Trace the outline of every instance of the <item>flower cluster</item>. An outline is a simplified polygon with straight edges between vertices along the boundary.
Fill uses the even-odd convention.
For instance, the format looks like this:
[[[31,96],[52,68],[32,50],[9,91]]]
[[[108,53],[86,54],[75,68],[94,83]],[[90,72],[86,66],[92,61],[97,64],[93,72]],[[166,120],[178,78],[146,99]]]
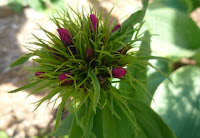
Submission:
[[[68,30],[64,28],[58,28],[57,31],[61,40],[63,44],[66,48],[74,45],[75,42],[73,42],[72,41],[73,38],[73,41],[76,41],[72,36]],[[93,14],[91,14],[89,18],[88,25],[89,23],[90,32],[96,32],[98,28],[98,21],[97,17]],[[112,76],[115,78],[121,78],[126,74],[126,70],[122,67],[116,67],[112,69]],[[73,80],[69,77],[73,75],[72,74],[68,72],[64,72],[58,76],[59,80],[63,82],[64,83],[70,82]],[[89,62],[94,59],[96,58],[92,49],[93,48],[87,48],[86,53],[86,58]],[[43,78],[45,77],[41,74],[45,74],[45,72],[41,71],[39,71],[35,73],[35,77],[36,76],[39,78]],[[112,33],[116,31],[120,31],[120,24],[118,24],[114,26],[112,30]],[[70,49],[73,53],[77,53],[77,52],[70,48]],[[108,75],[107,75],[107,77],[112,77]],[[56,55],[55,52],[54,55]],[[74,50],[76,50],[75,48]],[[59,56],[58,54],[57,56]],[[100,79],[99,81],[101,81]]]
[[[89,16],[86,16],[80,13],[75,13],[76,17],[71,17],[68,12],[62,12],[59,18],[54,17],[50,19],[57,25],[57,33],[52,33],[41,27],[40,29],[49,37],[49,41],[39,38],[34,35],[36,41],[31,43],[31,44],[42,47],[40,49],[28,48],[32,52],[25,56],[38,56],[32,60],[36,64],[28,69],[35,74],[32,78],[31,83],[21,88],[11,91],[12,92],[16,92],[28,88],[32,90],[32,94],[48,90],[50,92],[43,98],[37,102],[39,107],[44,101],[50,101],[54,96],[58,96],[54,101],[56,102],[58,98],[62,99],[59,107],[56,127],[57,129],[62,111],[68,101],[75,109],[76,113],[82,108],[86,108],[86,112],[95,114],[97,110],[107,107],[117,118],[118,116],[114,109],[113,102],[117,103],[123,111],[126,111],[130,116],[132,115],[127,105],[125,96],[123,95],[124,91],[118,89],[112,85],[113,83],[128,82],[135,88],[133,81],[135,79],[131,77],[130,72],[124,68],[127,66],[134,66],[135,63],[143,64],[142,58],[139,58],[135,52],[128,51],[135,46],[135,42],[141,41],[142,37],[138,33],[141,27],[141,24],[135,27],[132,20],[132,16],[120,25],[120,24],[109,22],[109,14],[104,20],[102,17],[103,12],[99,15],[93,11],[91,11]],[[132,37],[135,32],[134,38]]]

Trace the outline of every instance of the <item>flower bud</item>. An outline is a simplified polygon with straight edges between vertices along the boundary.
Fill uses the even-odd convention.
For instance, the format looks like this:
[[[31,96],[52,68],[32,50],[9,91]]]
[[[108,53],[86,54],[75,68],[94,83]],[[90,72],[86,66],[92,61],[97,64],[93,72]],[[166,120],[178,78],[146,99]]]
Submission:
[[[121,27],[120,24],[117,24],[112,31],[113,32],[117,30]]]
[[[70,78],[68,75],[72,76],[71,75],[71,73],[63,73],[59,76],[59,80],[62,81],[64,80],[66,81],[63,82],[69,82],[73,80],[69,79],[71,80],[66,80],[64,79]]]
[[[71,44],[71,39],[72,39],[71,35],[68,30],[67,30],[64,28],[61,28],[57,29],[58,32],[62,41],[64,44],[65,45],[67,46]]]
[[[87,57],[92,57],[93,53],[92,49],[87,49],[87,54],[86,52]]]
[[[121,67],[116,67],[118,68],[114,68],[112,71],[113,77],[116,78],[121,78],[122,77],[127,73],[125,69]]]
[[[90,15],[90,20],[91,20],[94,31],[96,31],[97,27],[97,23],[98,21],[95,15],[93,14]],[[89,24],[90,28],[90,32],[92,30],[91,25]]]
[[[36,72],[35,75],[36,76],[39,78],[43,78],[45,77],[41,75],[45,74],[45,72]]]

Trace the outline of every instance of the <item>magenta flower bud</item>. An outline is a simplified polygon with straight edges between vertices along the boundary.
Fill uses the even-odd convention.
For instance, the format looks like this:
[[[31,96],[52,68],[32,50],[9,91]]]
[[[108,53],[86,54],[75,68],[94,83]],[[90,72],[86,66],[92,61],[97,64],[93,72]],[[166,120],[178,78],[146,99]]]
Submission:
[[[68,30],[67,30],[64,28],[60,28],[56,30],[58,31],[58,32],[62,41],[65,45],[70,45],[71,43],[71,39],[72,39],[71,35]]]
[[[97,27],[97,23],[98,21],[95,15],[93,14],[90,15],[90,20],[91,20],[94,31],[96,31]],[[90,32],[92,30],[91,25],[89,24],[90,28]]]
[[[114,68],[112,71],[113,77],[116,78],[121,78],[122,77],[127,73],[125,69],[121,67],[116,67],[118,68]]]
[[[113,32],[117,30],[121,27],[120,24],[117,24],[112,31]]]
[[[69,79],[71,80],[66,80],[64,79],[70,78],[68,75],[72,76],[71,75],[71,73],[63,73],[59,76],[59,80],[62,81],[64,80],[66,81],[63,82],[69,82],[73,80]]]
[[[45,77],[41,75],[45,74],[45,72],[36,72],[35,75],[36,76],[39,78],[43,78]]]
[[[94,55],[93,54],[93,53],[92,49],[87,49],[87,54],[86,52],[87,57]]]

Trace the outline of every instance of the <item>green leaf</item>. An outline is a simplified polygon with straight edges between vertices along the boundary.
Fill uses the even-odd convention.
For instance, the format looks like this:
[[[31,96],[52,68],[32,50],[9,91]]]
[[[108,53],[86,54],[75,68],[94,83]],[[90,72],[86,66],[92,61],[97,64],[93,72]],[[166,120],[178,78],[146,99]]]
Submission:
[[[93,131],[97,138],[112,138],[110,137],[117,138],[175,138],[175,136],[171,130],[163,121],[149,106],[144,103],[137,100],[133,100],[129,102],[130,104],[130,108],[132,111],[136,119],[138,129],[132,125],[127,117],[121,109],[115,104],[115,109],[117,113],[120,117],[121,119],[117,118],[114,114],[113,116],[110,110],[109,110],[108,106],[106,106],[102,109],[97,108],[97,112],[95,116],[94,121]]]
[[[147,88],[148,90],[151,94],[153,96],[157,88],[160,84],[162,81],[166,79],[167,78],[154,69],[150,67],[148,67],[147,74]],[[150,60],[149,62],[155,67],[163,73],[165,73],[167,75],[171,74],[170,73],[170,67],[169,62],[162,60]]]
[[[159,8],[168,6],[169,7],[174,8],[181,11],[182,12],[187,13],[191,12],[195,9],[200,6],[200,1],[198,0],[154,0],[154,2],[152,2],[149,6],[150,9]]]
[[[72,125],[75,115],[73,114],[68,115],[64,120],[63,119],[59,126],[58,129],[54,135],[55,136],[57,137],[60,136],[68,135],[71,127],[72,127]]]
[[[155,111],[159,114],[172,129],[174,131],[178,138],[196,138],[200,137],[200,105],[199,107],[200,99],[200,89],[199,85],[200,79],[200,68],[195,66],[185,66],[180,68],[171,74],[170,77],[173,82],[172,84],[169,80],[167,80],[163,81],[156,91],[154,97],[153,96],[155,103],[151,105]]]
[[[11,6],[16,13],[21,13],[23,9],[23,5],[22,1],[18,0],[8,0],[8,5]]]
[[[92,109],[92,105],[91,101],[87,101],[87,103],[81,106],[75,114],[76,114],[76,115],[73,122],[71,129],[70,128],[69,138],[80,138],[78,137],[88,138],[90,137],[95,138],[95,135],[91,132],[93,125],[93,123],[94,113]]]
[[[14,90],[10,91],[9,92],[9,93],[13,93],[27,89],[31,88],[35,86],[41,82],[40,80],[32,83],[30,83],[24,86]]]
[[[91,78],[94,90],[94,94],[93,107],[93,111],[96,112],[96,108],[98,104],[100,96],[100,85],[98,80],[95,74],[93,73],[91,67],[88,72],[88,76]]]
[[[102,109],[97,108],[97,112],[95,116],[94,121],[93,131],[97,138],[133,138],[136,134],[136,129],[129,120],[126,116],[123,111],[121,111],[119,107],[115,105],[115,109],[118,115],[119,115],[121,119],[118,118],[114,115],[113,115],[108,107],[109,106],[106,106]]]
[[[83,106],[82,106],[75,112],[75,116],[73,121],[72,126],[69,133],[69,138],[79,138],[79,137],[81,138],[83,135],[83,124],[81,124],[80,120],[82,119],[79,119],[83,117],[86,110],[85,111],[86,107],[84,104]]]
[[[0,132],[0,137],[3,138],[9,138],[7,134],[5,133],[7,132],[1,131]]]
[[[200,51],[197,53],[196,54],[193,58],[196,62],[199,67],[200,65]]]
[[[143,65],[136,63],[131,66],[127,67],[127,69],[131,74],[132,77],[138,80],[143,80],[143,85],[144,85],[148,82],[144,81],[147,78],[146,73],[147,69],[147,65]],[[143,94],[134,88],[133,88],[129,82],[121,82],[119,86],[120,89],[131,92],[127,95],[125,96],[130,96],[130,97],[146,101],[146,99]],[[151,52],[150,51],[150,36],[149,32],[146,32],[144,36],[144,40],[141,45],[140,48],[140,49],[137,54],[137,56],[141,56],[146,57],[144,56],[149,56]],[[141,85],[137,84],[134,85],[141,91],[145,91],[144,88],[141,87]],[[147,95],[149,94],[144,94]]]
[[[88,106],[86,108],[84,116],[84,127],[85,125],[84,132],[84,136],[85,138],[89,138],[90,137],[93,125],[93,123],[94,115],[95,115],[92,108],[93,108],[92,105],[91,101]]]
[[[192,0],[192,6],[193,4],[192,10],[194,10],[199,7],[200,7],[200,1],[198,0]]]
[[[149,106],[144,103],[137,100],[133,100],[129,102],[130,106],[130,108],[133,112],[139,127],[138,134],[137,138],[174,138],[176,137],[169,127],[166,125],[159,115],[154,112]]]
[[[192,4],[191,0],[154,0],[154,2],[149,5],[150,10],[151,9],[154,9],[164,7],[168,7],[176,9],[182,11],[180,12],[188,13],[192,8]]]
[[[38,11],[41,11],[46,9],[46,6],[44,1],[42,0],[33,0],[35,1],[31,0],[27,0],[29,6],[34,9]]]
[[[74,120],[72,124],[72,126],[70,130],[69,138],[81,138],[83,136],[83,132],[81,128],[77,125],[77,121],[75,117]]]
[[[28,61],[29,58],[35,55],[32,54],[34,53],[29,53],[27,54],[26,54],[22,56],[15,61],[11,64],[10,63],[9,67],[15,67],[23,64],[27,61]]]
[[[54,127],[54,129],[52,133],[54,134],[58,129],[58,128],[60,121],[62,113],[63,110],[66,104],[66,103],[68,96],[64,96],[62,99],[61,104],[60,102],[59,106],[56,117],[56,123]]]
[[[146,22],[151,34],[159,35],[157,36],[153,36],[151,46],[152,44],[152,51],[153,51],[160,56],[168,57],[172,59],[178,60],[184,57],[190,57],[194,55],[199,49],[200,51],[200,40],[199,42],[200,34],[200,30],[194,21],[188,15],[181,12],[172,8],[169,8],[165,7],[163,8],[155,9],[148,12],[146,16]]]
[[[129,36],[123,39],[122,42],[126,43],[131,41],[134,31],[133,27],[134,27],[135,24],[140,23],[142,22],[145,15],[148,4],[148,0],[142,0],[143,7],[142,10],[140,10],[130,15],[130,17],[124,21],[121,25],[121,31],[119,33],[115,32],[113,33],[114,37],[115,35],[117,36],[121,36],[128,31],[130,31],[126,34],[128,35],[129,35]]]

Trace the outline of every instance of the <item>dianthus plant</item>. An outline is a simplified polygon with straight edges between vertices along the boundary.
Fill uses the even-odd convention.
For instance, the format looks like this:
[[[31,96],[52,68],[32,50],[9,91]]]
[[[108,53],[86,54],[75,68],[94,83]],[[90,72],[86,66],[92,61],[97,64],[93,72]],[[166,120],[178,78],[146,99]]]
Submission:
[[[34,65],[29,69],[34,75],[30,78],[31,83],[25,86],[10,92],[16,92],[25,89],[31,89],[32,94],[46,91],[50,92],[45,97],[38,101],[36,109],[45,101],[56,102],[58,98],[62,101],[59,103],[54,132],[58,130],[62,112],[70,108],[70,115],[67,123],[70,129],[66,128],[65,132],[69,137],[76,138],[83,137],[87,138],[91,137],[108,138],[124,137],[125,138],[134,137],[141,133],[140,129],[143,129],[140,124],[141,118],[137,119],[137,114],[134,113],[134,105],[130,103],[135,100],[128,93],[145,95],[146,90],[142,80],[138,80],[132,76],[130,71],[125,67],[141,68],[149,64],[146,60],[154,57],[140,53],[133,49],[138,46],[138,42],[145,41],[143,33],[139,33],[142,24],[142,20],[144,15],[144,11],[139,11],[133,14],[126,20],[121,25],[110,21],[110,12],[106,18],[102,18],[103,10],[99,15],[92,7],[87,15],[79,12],[75,12],[72,8],[68,8],[73,12],[74,17],[67,11],[57,12],[61,16],[50,18],[56,24],[56,33],[50,32],[41,27],[39,28],[48,36],[49,40],[45,40],[34,35],[36,40],[30,43],[41,48],[36,49],[28,47],[31,53],[25,55],[10,66],[14,66],[21,61],[23,62],[31,56],[37,56],[33,59]],[[134,88],[134,91],[128,91],[115,87],[122,82]],[[147,104],[142,107],[140,103],[137,107],[148,108]],[[143,118],[145,123],[145,118]],[[162,120],[159,118],[163,124]]]

